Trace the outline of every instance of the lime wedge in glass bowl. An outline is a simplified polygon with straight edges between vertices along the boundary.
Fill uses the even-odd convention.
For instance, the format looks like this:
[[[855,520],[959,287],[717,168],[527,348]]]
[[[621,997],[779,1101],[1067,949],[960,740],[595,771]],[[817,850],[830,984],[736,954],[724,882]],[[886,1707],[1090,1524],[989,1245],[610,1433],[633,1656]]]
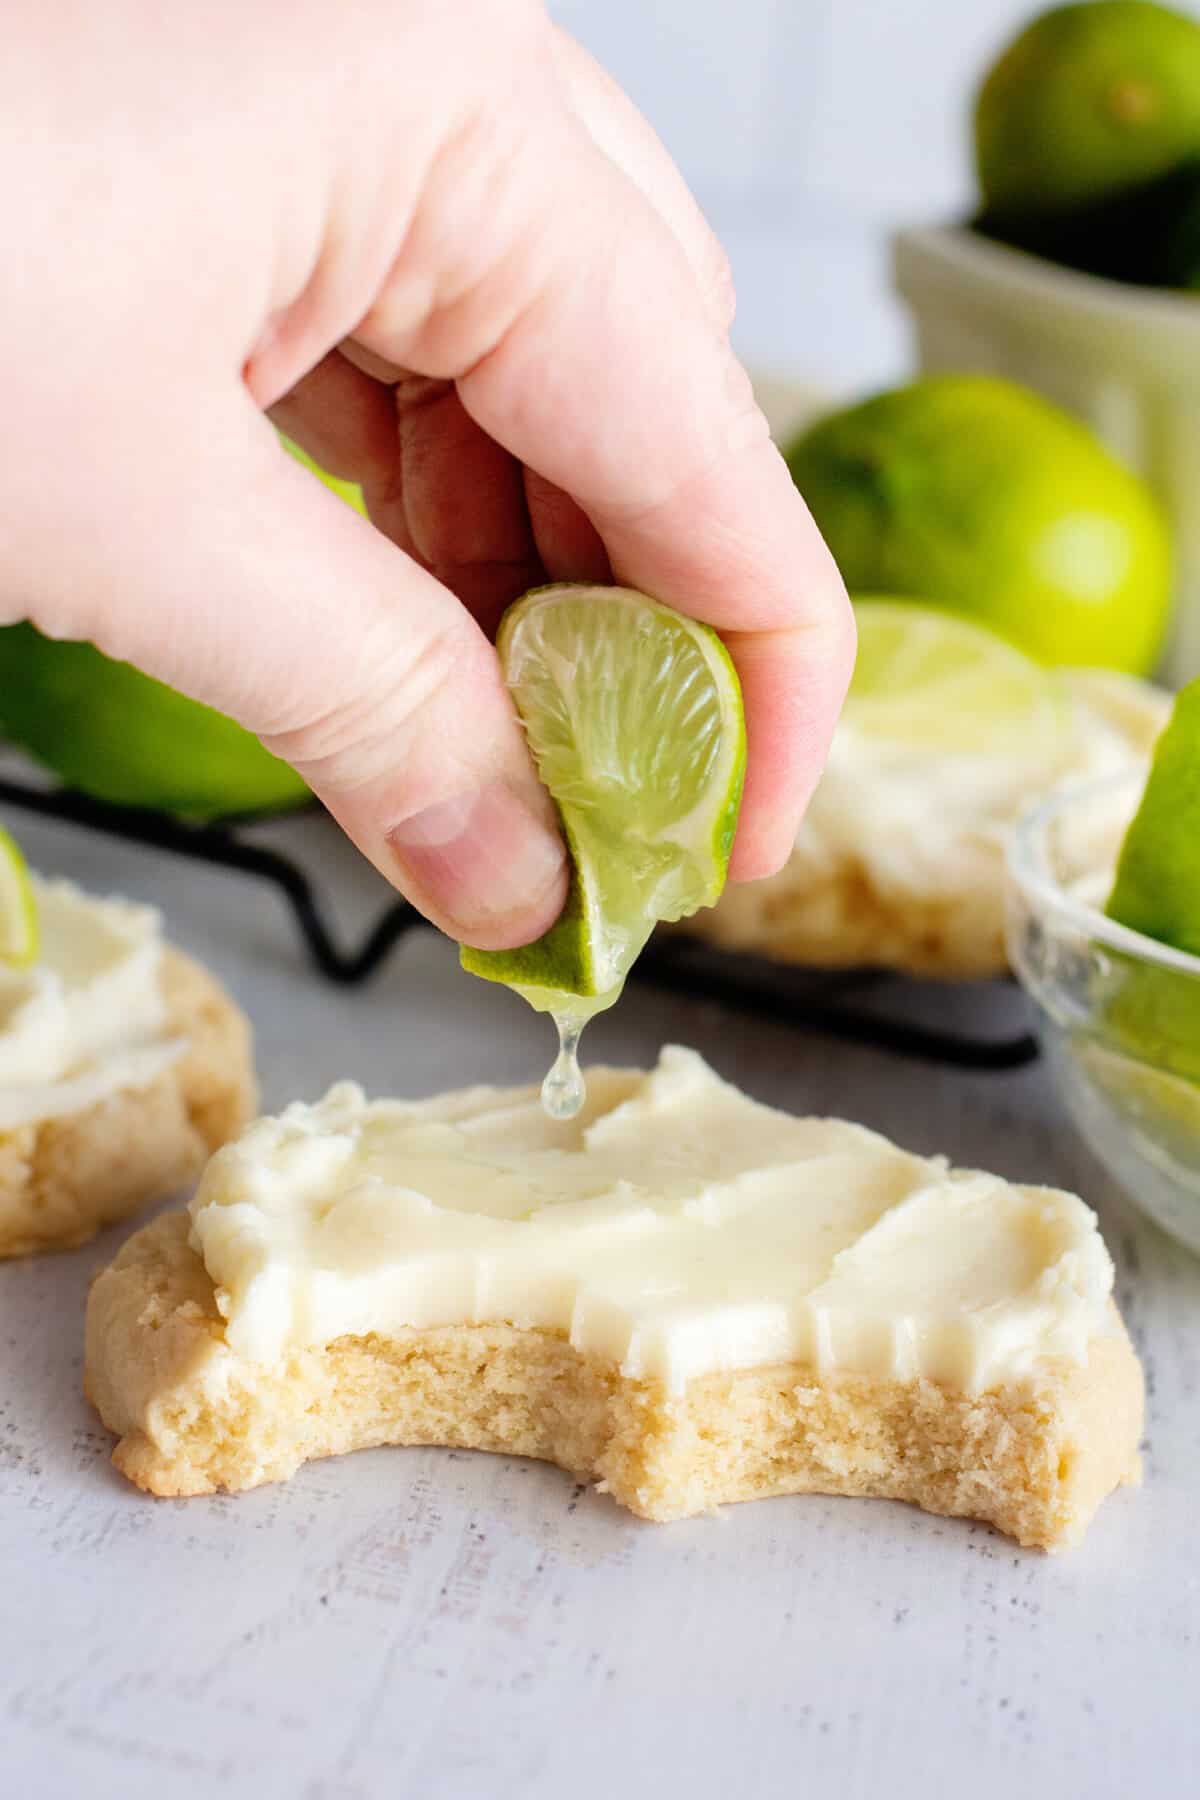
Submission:
[[[1132,771],[1066,787],[1037,806],[1022,821],[1010,840],[1007,933],[1012,965],[1037,1005],[1041,1041],[1068,1111],[1091,1150],[1107,1165],[1135,1203],[1181,1241],[1200,1253],[1200,957],[1111,916],[1153,896],[1137,894],[1141,876],[1130,887],[1125,846],[1134,848],[1157,809],[1143,773]]]
[[[616,1001],[630,968],[659,920],[676,920],[716,901],[724,886],[745,775],[745,730],[740,688],[728,654],[716,632],[631,589],[568,584],[534,590],[507,610],[496,647],[541,778],[556,802],[572,861],[572,884],[562,916],[534,944],[502,952],[462,948],[462,964],[474,974],[510,985],[535,1007],[556,1016],[567,1059],[560,1073],[568,1091],[545,1093],[567,1117],[583,1094],[574,1074],[574,1042],[587,1019]]]
[[[1177,955],[1174,961],[1135,955],[1120,958],[1123,979],[1106,1006],[1108,1031],[1144,1066],[1138,1091],[1158,1093],[1178,1124],[1181,1111],[1188,1121],[1200,1157],[1200,985],[1186,967],[1200,960],[1200,683],[1197,679],[1177,694],[1169,721],[1158,742],[1141,799],[1122,842],[1105,911],[1109,919]],[[1180,1097],[1175,1079],[1190,1084],[1190,1108]]]
[[[1122,845],[1113,889],[1105,911],[1116,921],[1183,952],[1200,955],[1200,680],[1195,680],[1177,694],[1169,722],[1158,741],[1144,794]],[[1196,1056],[1200,1066],[1200,1022],[1198,1018]]]

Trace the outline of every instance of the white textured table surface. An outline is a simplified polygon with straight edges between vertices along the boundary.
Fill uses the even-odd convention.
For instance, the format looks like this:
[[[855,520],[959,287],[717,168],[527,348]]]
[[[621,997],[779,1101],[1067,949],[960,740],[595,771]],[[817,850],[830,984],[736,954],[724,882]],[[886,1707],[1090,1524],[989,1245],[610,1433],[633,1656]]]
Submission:
[[[950,1074],[637,989],[588,1033],[591,1059],[647,1062],[665,1039],[690,1042],[758,1098],[792,1109],[845,1112],[919,1149],[1079,1188],[1097,1206],[1119,1267],[1120,1297],[1151,1384],[1145,1488],[1110,1500],[1081,1550],[1057,1560],[1021,1550],[987,1530],[886,1504],[806,1498],[765,1502],[666,1527],[643,1524],[550,1468],[459,1452],[384,1450],[306,1468],[289,1484],[230,1499],[152,1502],[128,1487],[108,1465],[109,1441],[80,1396],[80,1326],[87,1279],[123,1238],[120,1227],[77,1253],[0,1267],[0,1791],[16,1800],[83,1796],[225,1800],[537,1800],[656,1796],[890,1795],[1165,1797],[1197,1793],[1200,1596],[1196,1494],[1200,1484],[1200,1267],[1128,1210],[1072,1138],[1037,1065],[1012,1076]],[[256,1020],[266,1103],[316,1096],[333,1077],[356,1076],[372,1090],[417,1094],[478,1079],[529,1080],[547,1063],[546,1026],[509,997],[459,975],[451,947],[422,930],[365,991],[338,992],[306,968],[281,903],[254,883],[23,818],[14,821],[39,865],[162,904],[177,940],[219,969]],[[320,824],[287,827],[311,838],[352,922],[382,890]]]

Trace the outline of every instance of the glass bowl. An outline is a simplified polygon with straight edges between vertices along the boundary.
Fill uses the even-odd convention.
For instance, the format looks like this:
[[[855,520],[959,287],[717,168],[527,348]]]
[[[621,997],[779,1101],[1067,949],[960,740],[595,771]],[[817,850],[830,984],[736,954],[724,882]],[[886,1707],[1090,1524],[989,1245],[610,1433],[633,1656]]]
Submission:
[[[1067,1110],[1086,1141],[1138,1205],[1175,1237],[1200,1254],[1200,960],[1110,921],[1103,913],[1120,844],[1140,798],[1145,775],[1127,774],[1064,789],[1024,816],[1009,842],[1005,930],[1011,964],[1037,1006],[1042,1044]]]

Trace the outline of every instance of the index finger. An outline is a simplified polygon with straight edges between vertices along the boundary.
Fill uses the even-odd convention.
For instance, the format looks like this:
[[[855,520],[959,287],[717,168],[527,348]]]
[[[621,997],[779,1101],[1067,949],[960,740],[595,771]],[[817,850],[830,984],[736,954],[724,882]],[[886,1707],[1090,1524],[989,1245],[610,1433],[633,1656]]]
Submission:
[[[616,578],[713,625],[726,637],[742,682],[748,733],[747,785],[730,874],[743,879],[771,872],[785,860],[825,756],[853,663],[853,627],[842,580],[770,437],[749,385],[723,334],[715,329],[683,252],[645,199],[599,153],[577,146],[570,180],[575,202],[557,214],[552,279],[496,346],[459,384],[464,403],[484,428],[529,466],[571,495],[598,529]]]

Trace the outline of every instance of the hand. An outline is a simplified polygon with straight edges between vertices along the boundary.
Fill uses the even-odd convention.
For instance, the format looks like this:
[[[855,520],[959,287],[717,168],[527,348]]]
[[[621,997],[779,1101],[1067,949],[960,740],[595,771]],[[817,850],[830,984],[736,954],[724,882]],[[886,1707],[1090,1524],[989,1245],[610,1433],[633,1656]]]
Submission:
[[[0,82],[6,281],[0,288],[4,429],[0,459],[0,610],[56,637],[85,638],[234,716],[299,769],[362,850],[447,932],[486,948],[526,942],[554,921],[566,891],[565,854],[487,637],[508,600],[545,579],[622,580],[718,627],[736,660],[746,700],[750,766],[731,875],[751,879],[781,865],[819,772],[850,670],[853,634],[842,587],[727,344],[733,297],[724,259],[662,147],[623,97],[531,0],[227,0],[163,9],[152,0],[60,0],[7,32]],[[264,408],[333,473],[362,482],[376,531],[333,498],[279,448]]]

